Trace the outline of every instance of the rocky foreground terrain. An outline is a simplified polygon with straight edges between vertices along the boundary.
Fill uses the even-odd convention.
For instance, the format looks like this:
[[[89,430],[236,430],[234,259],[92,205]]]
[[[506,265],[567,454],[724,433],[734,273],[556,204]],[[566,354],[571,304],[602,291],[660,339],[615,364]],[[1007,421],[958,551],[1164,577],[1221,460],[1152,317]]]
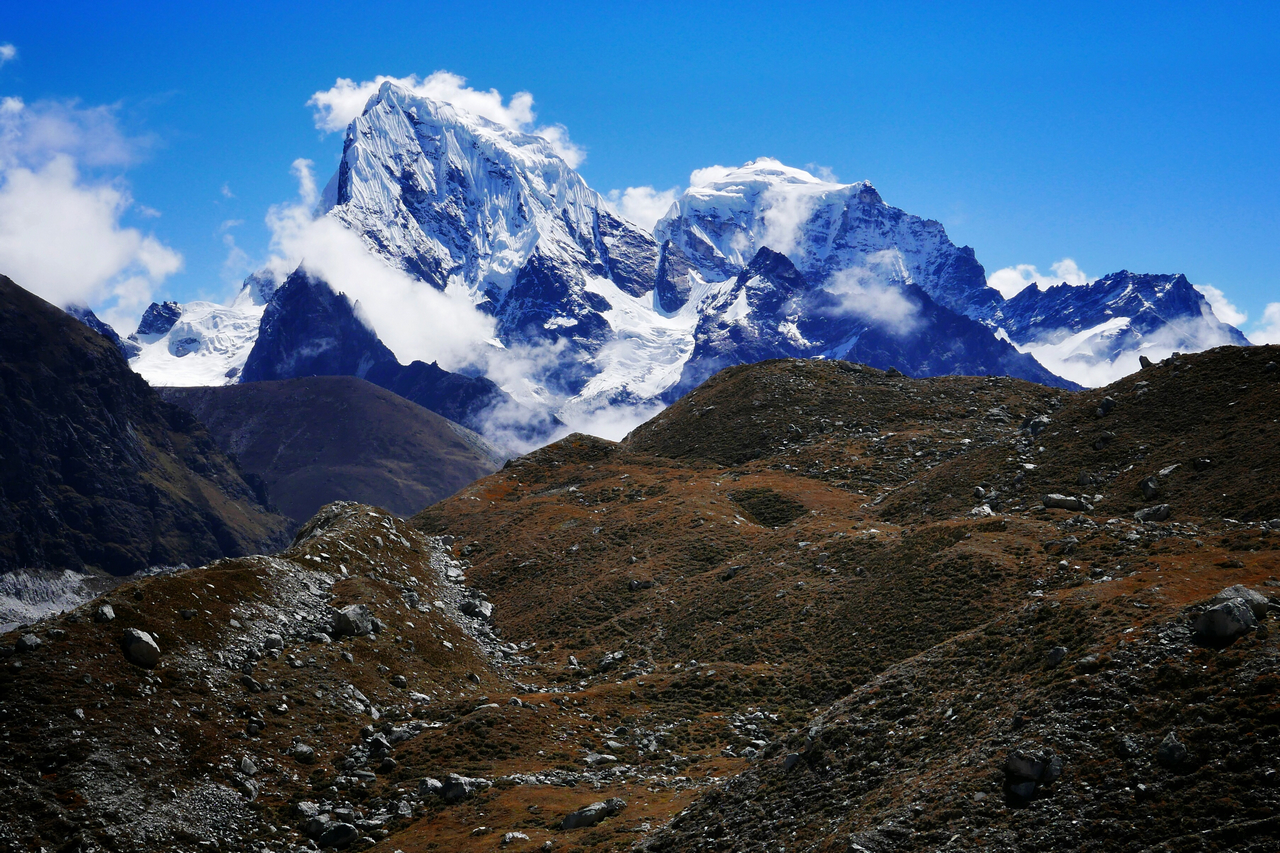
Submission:
[[[1280,572],[1279,348],[1259,346],[1174,357],[1102,390],[1074,393],[1009,379],[950,377],[919,380],[843,362],[776,361],[727,369],[618,444],[575,435],[521,458],[406,521],[362,504],[331,504],[304,527],[289,550],[126,583],[74,612],[6,634],[0,688],[0,850],[645,850],[790,851],[1273,850],[1280,846],[1280,679],[1271,619]]]

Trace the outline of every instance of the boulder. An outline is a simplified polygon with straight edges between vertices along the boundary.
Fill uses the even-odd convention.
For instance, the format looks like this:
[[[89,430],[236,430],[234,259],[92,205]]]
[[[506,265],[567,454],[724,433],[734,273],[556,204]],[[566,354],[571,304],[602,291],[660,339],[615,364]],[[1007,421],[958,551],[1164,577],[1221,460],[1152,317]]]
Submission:
[[[569,814],[561,822],[561,829],[566,830],[594,826],[607,818],[617,814],[626,806],[626,802],[619,798],[610,798],[609,800],[597,802]]]
[[[33,634],[24,634],[17,639],[14,648],[19,652],[32,652],[38,649],[42,644],[42,640],[37,636]]]
[[[122,636],[121,643],[125,656],[131,663],[144,668],[153,668],[158,664],[160,657],[160,650],[155,640],[146,632],[134,628],[130,628],[125,630]]]
[[[1062,759],[1049,750],[1033,752],[1019,750],[1010,753],[1005,764],[1005,789],[1008,797],[1014,804],[1023,804],[1034,798],[1037,792],[1057,779],[1062,773]]]
[[[1170,507],[1167,503],[1153,506],[1140,509],[1134,513],[1135,520],[1139,522],[1159,522],[1164,521],[1170,516]]]
[[[331,824],[319,837],[317,842],[321,848],[331,847],[342,848],[349,846],[359,837],[359,832],[354,825],[343,822]]]
[[[429,777],[425,777],[419,781],[418,788],[418,794],[419,798],[425,799],[430,796],[443,796],[443,785],[439,780]]]
[[[1104,417],[1110,413],[1116,406],[1116,401],[1109,396],[1103,398],[1098,407],[1095,414],[1099,418]]]
[[[110,604],[104,603],[97,608],[94,614],[94,622],[104,623],[112,621],[116,618],[114,610]]]
[[[441,798],[447,803],[457,803],[468,798],[476,792],[490,787],[492,783],[485,779],[465,777],[458,774],[451,773],[446,775],[440,793]]]
[[[1043,504],[1046,508],[1055,508],[1073,511],[1080,511],[1086,508],[1085,502],[1079,498],[1055,493],[1044,495]]]
[[[1047,656],[1047,660],[1051,666],[1057,666],[1064,660],[1068,653],[1068,648],[1061,646],[1055,646],[1048,651]]]
[[[307,744],[299,743],[292,746],[290,751],[296,761],[303,764],[310,764],[315,761],[316,755],[314,748]]]
[[[1151,475],[1140,481],[1139,487],[1145,500],[1150,500],[1157,496],[1160,490],[1159,482],[1155,475]]]
[[[1269,605],[1268,599],[1263,595],[1242,585],[1234,585],[1221,591],[1211,601],[1216,604],[1228,601],[1236,598],[1243,599],[1250,608],[1256,619],[1262,620],[1267,616]]]
[[[1253,610],[1245,599],[1236,597],[1222,602],[1208,609],[1197,618],[1192,629],[1200,639],[1210,642],[1228,642],[1246,633],[1257,625]]]
[[[362,604],[353,604],[339,610],[334,621],[334,633],[338,636],[361,636],[371,633],[373,629],[373,615],[367,606]]]
[[[492,622],[493,605],[489,602],[481,599],[467,598],[459,605],[459,609],[464,615],[487,622]]]
[[[1153,363],[1148,357],[1144,355],[1140,355],[1139,358],[1140,369],[1146,369],[1152,367]]]
[[[1186,762],[1188,757],[1188,749],[1177,739],[1175,731],[1171,730],[1160,743],[1156,755],[1157,761],[1162,765],[1169,768],[1177,768]]]
[[[284,647],[284,641],[281,635],[277,634],[267,634],[263,641],[263,648],[270,650],[282,650]]]

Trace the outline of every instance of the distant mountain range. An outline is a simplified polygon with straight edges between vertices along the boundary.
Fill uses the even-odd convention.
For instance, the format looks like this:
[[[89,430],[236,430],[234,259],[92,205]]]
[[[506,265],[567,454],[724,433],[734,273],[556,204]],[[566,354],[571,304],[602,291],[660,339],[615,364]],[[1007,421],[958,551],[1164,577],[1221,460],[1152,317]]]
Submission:
[[[972,248],[953,245],[940,224],[889,206],[870,183],[838,184],[766,158],[738,167],[704,169],[650,233],[617,214],[541,137],[520,133],[387,82],[347,129],[341,163],[324,191],[318,212],[357,234],[371,253],[416,284],[464,300],[492,323],[493,337],[471,341],[475,358],[458,373],[418,361],[404,367],[381,339],[379,323],[411,319],[430,329],[430,317],[371,317],[325,282],[323,269],[301,268],[282,282],[265,273],[252,276],[231,306],[154,304],[136,333],[123,340],[135,369],[156,385],[210,385],[324,374],[361,376],[479,431],[531,443],[609,406],[640,405],[649,413],[677,398],[723,366],[776,357],[846,358],[915,375],[1007,375],[1060,387],[1100,384],[1138,367],[1139,354],[1154,359],[1246,339],[1214,315],[1206,299],[1183,277],[1117,273],[1082,287],[1028,288],[1009,300],[990,286]],[[512,352],[541,353],[516,373],[492,369]]]

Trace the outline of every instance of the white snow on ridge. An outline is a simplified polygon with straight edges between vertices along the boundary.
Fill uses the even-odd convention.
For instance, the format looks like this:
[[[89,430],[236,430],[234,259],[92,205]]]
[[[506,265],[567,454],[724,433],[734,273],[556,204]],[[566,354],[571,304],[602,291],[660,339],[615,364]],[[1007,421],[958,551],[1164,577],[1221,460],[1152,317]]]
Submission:
[[[130,366],[153,386],[211,386],[235,384],[257,337],[265,306],[242,296],[229,307],[207,302],[193,302],[182,305],[182,314],[166,334],[138,339],[142,351],[130,361]]]

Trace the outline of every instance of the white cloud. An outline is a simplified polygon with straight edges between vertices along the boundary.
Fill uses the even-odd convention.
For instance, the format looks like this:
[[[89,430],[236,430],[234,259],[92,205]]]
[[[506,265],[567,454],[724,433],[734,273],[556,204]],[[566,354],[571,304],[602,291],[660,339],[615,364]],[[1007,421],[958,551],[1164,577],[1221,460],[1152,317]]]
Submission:
[[[708,166],[691,172],[689,182],[691,187],[705,187],[726,180],[731,173],[738,171],[739,167],[727,167],[719,165]]]
[[[1262,320],[1246,335],[1253,344],[1280,344],[1280,302],[1268,303],[1264,310]]]
[[[17,48],[11,43],[0,44],[0,67],[8,62],[14,60],[17,56]]]
[[[844,269],[831,276],[825,289],[840,300],[840,313],[851,315],[886,329],[895,335],[902,336],[911,333],[919,324],[919,306],[899,288],[908,278],[900,252],[893,248],[868,255],[865,266]]]
[[[16,166],[40,167],[59,155],[69,155],[81,167],[123,167],[136,163],[153,143],[151,137],[128,137],[119,128],[115,108],[110,106],[81,107],[74,101],[41,101],[28,105],[19,97],[0,98],[0,170]]]
[[[236,196],[229,187],[229,183],[224,182],[220,189],[220,192],[222,196],[228,199],[235,199]]]
[[[566,128],[560,125],[535,126],[534,100],[530,92],[518,92],[505,101],[496,89],[481,91],[466,86],[466,78],[441,70],[423,78],[413,75],[401,78],[379,75],[370,81],[356,82],[348,78],[339,78],[329,90],[317,92],[306,103],[314,108],[316,128],[330,132],[344,130],[352,120],[361,114],[367,102],[385,82],[390,82],[419,96],[450,104],[456,108],[491,121],[508,129],[540,136],[547,140],[558,155],[572,168],[577,168],[585,159],[585,151],[570,140]]]
[[[988,277],[988,285],[1001,293],[1006,299],[1011,298],[1026,287],[1035,285],[1042,291],[1061,283],[1065,283],[1072,286],[1082,286],[1088,284],[1090,280],[1072,258],[1065,258],[1051,265],[1052,275],[1042,274],[1035,265],[1022,264],[997,270]]]
[[[651,233],[656,224],[667,212],[680,195],[678,187],[660,191],[651,186],[629,187],[624,190],[612,190],[607,194],[607,199],[615,210],[622,216]]]
[[[150,300],[154,289],[183,265],[181,255],[152,236],[121,224],[121,217],[131,209],[144,216],[157,213],[135,203],[120,178],[86,178],[81,168],[121,167],[137,160],[149,141],[128,137],[119,130],[113,107],[81,107],[73,102],[39,102],[29,106],[17,97],[0,100],[0,272],[55,305],[89,304],[108,322],[127,333]]]
[[[1248,320],[1247,313],[1239,310],[1230,302],[1221,290],[1211,285],[1194,285],[1195,289],[1205,297],[1217,318],[1223,322],[1238,327]]]
[[[474,363],[479,345],[493,338],[494,320],[476,309],[465,291],[454,287],[442,292],[394,268],[370,251],[360,236],[331,217],[314,215],[317,193],[310,161],[295,160],[292,170],[299,183],[299,198],[293,203],[273,206],[268,213],[272,257],[266,265],[281,281],[299,265],[359,303],[363,313],[382,340],[403,363],[414,360],[437,361],[445,370],[458,370]]]

